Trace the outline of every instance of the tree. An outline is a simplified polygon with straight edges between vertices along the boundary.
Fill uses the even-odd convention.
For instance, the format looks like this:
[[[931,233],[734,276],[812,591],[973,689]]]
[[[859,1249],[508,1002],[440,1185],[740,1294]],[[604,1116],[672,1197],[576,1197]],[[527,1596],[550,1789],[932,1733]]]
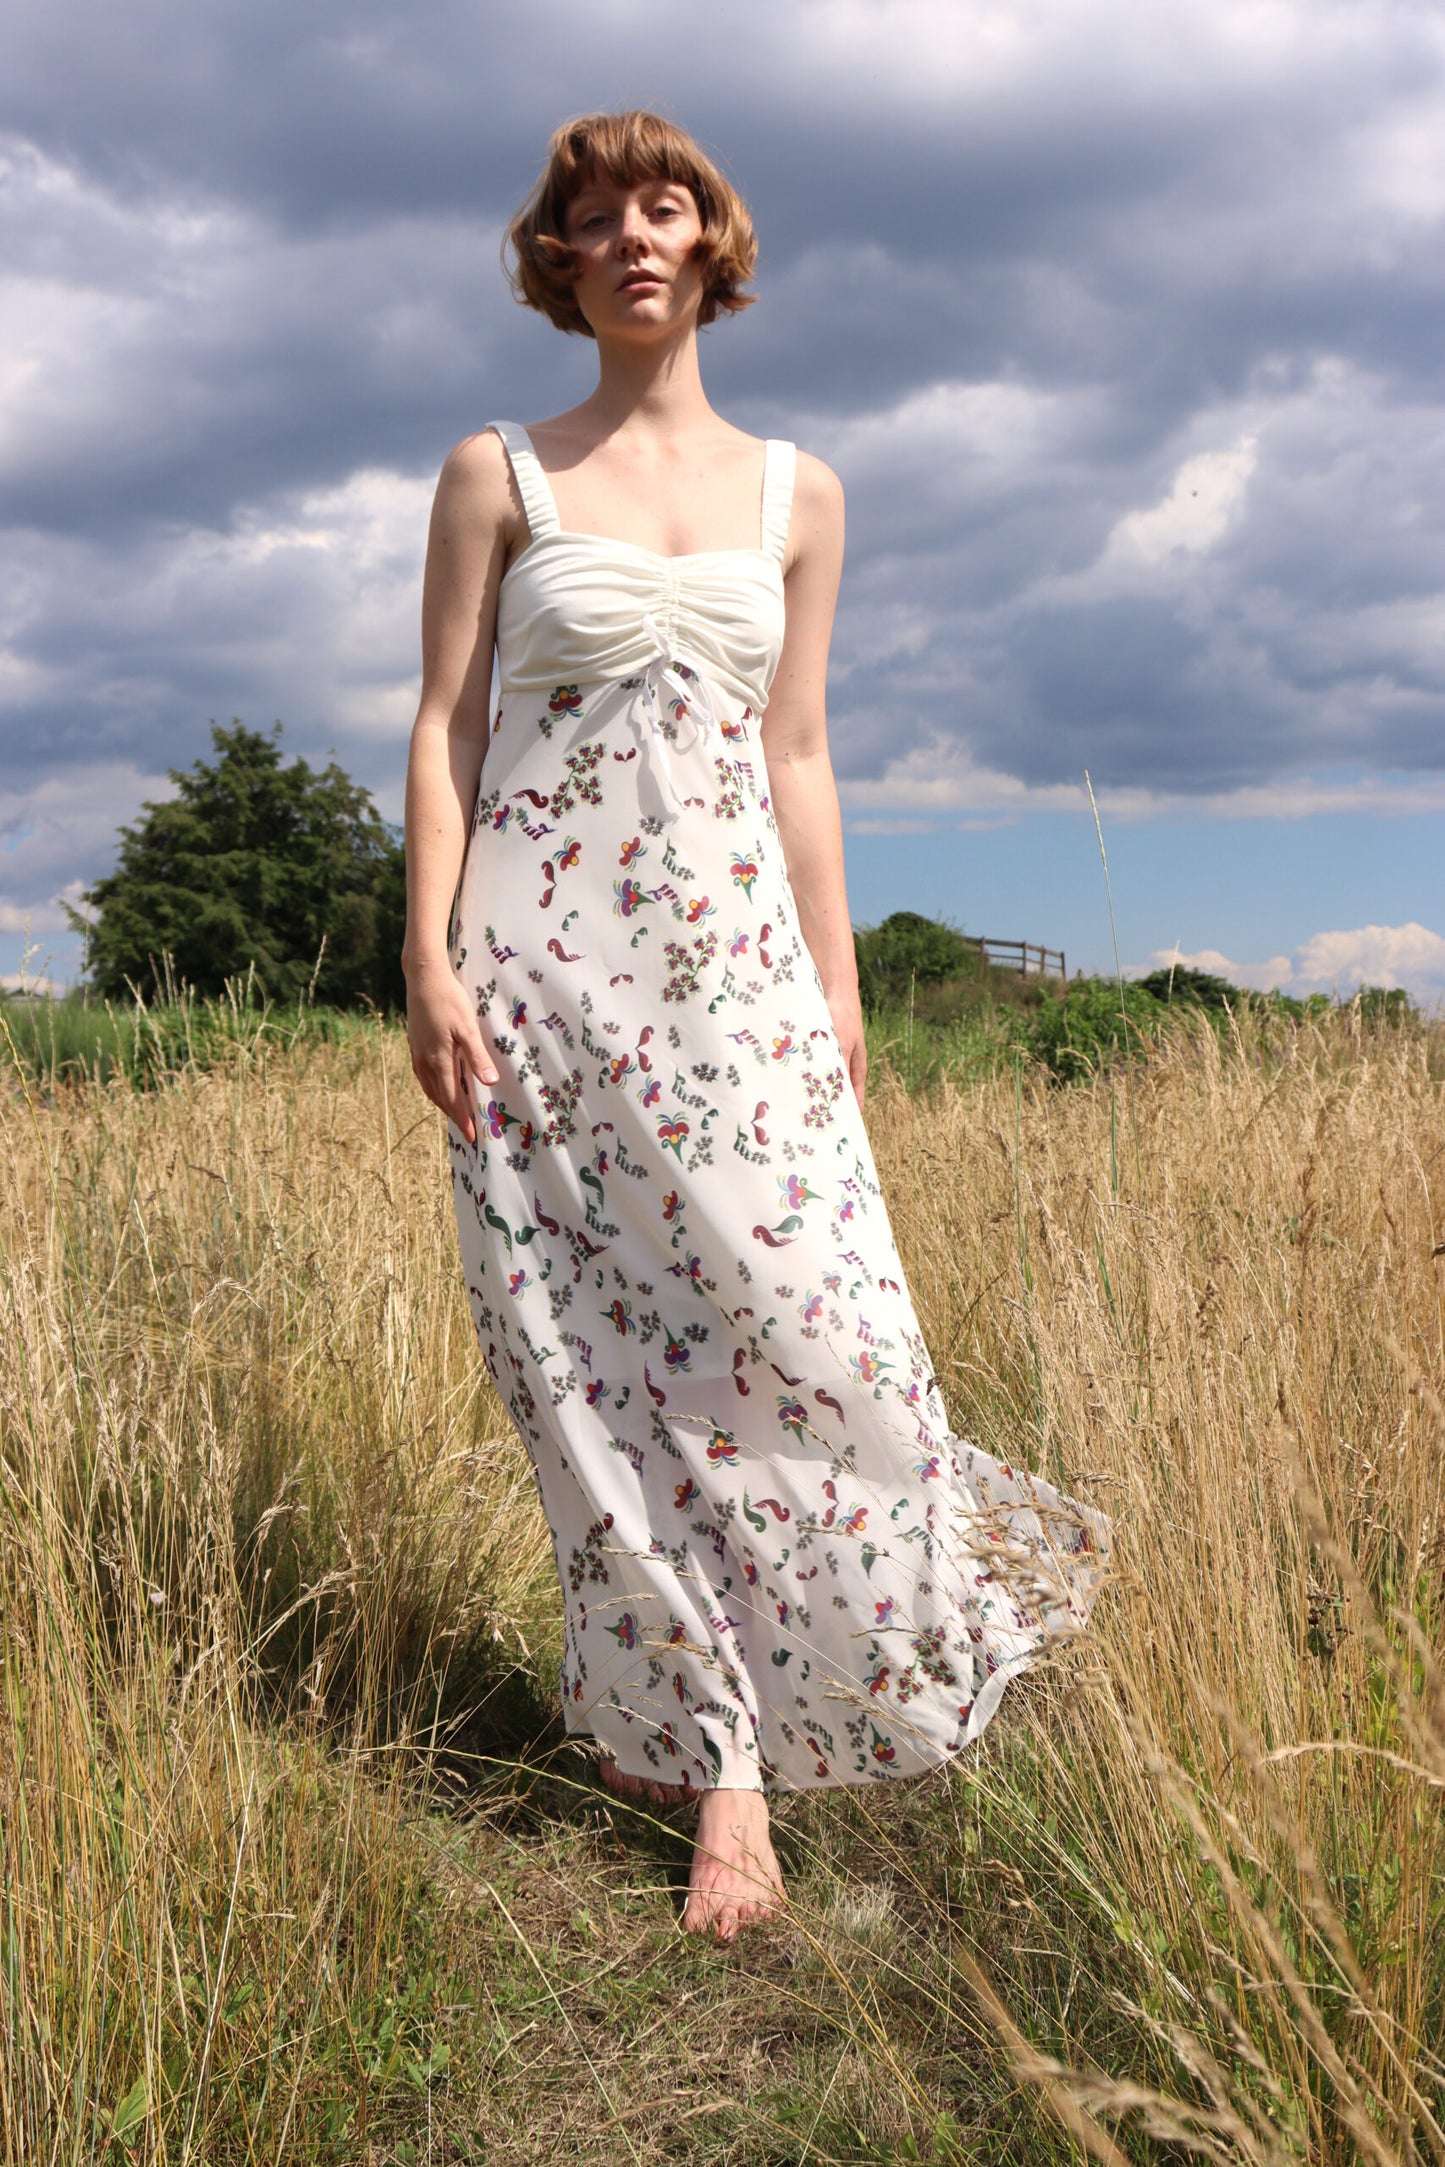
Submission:
[[[893,1001],[908,1001],[912,985],[923,986],[967,974],[978,975],[981,962],[979,947],[954,926],[908,911],[894,912],[877,927],[858,929],[854,937],[862,1004],[870,1010]]]
[[[1167,1005],[1194,1005],[1217,1011],[1246,1005],[1249,994],[1221,977],[1183,964],[1161,967],[1136,981],[1142,988]]]
[[[210,726],[215,759],[170,772],[177,796],[145,804],[135,825],[121,828],[117,867],[86,892],[89,973],[102,994],[124,996],[129,984],[149,988],[167,957],[177,978],[206,995],[253,967],[265,995],[284,1003],[297,999],[314,978],[316,1000],[344,1007],[367,998],[383,1008],[403,1005],[400,953],[404,928],[404,874],[401,841],[380,817],[368,793],[333,762],[318,773],[301,758],[283,764],[279,723],[269,736],[236,722]]]

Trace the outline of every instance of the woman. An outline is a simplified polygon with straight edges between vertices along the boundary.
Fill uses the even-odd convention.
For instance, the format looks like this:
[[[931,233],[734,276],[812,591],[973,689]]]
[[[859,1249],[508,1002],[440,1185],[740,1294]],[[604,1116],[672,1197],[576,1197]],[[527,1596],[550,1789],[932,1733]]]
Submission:
[[[1107,1533],[1102,1519],[951,1437],[902,1276],[862,1119],[865,1053],[823,696],[843,542],[842,490],[821,461],[731,427],[709,405],[699,372],[698,329],[743,307],[757,249],[745,206],[695,143],[657,115],[629,112],[566,124],[510,237],[518,298],[597,344],[599,383],[577,408],[528,429],[497,421],[450,453],[437,490],[425,576],[423,688],[407,779],[408,1021],[415,1074],[449,1120],[463,1265],[485,1359],[533,1458],[567,1609],[562,1684],[567,1724],[603,1749],[603,1780],[634,1797],[698,1799],[697,1846],[683,1925],[725,1938],[774,1911],[782,1893],[763,1792],[920,1773],[978,1736],[1009,1676],[1051,1636],[1084,1623]],[[494,646],[502,698],[488,722]]]

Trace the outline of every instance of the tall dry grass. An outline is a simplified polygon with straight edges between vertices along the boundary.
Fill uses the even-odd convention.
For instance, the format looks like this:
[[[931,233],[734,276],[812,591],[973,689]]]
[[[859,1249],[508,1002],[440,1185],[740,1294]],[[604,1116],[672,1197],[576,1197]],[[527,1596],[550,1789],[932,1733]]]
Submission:
[[[1008,1075],[912,1097],[879,1074],[869,1118],[914,1293],[958,1426],[1105,1503],[1117,1522],[1118,1564],[1089,1642],[1016,1688],[976,1757],[933,1784],[786,1802],[777,1816],[797,1898],[787,1932],[718,1970],[679,1952],[649,1985],[673,1915],[616,1838],[550,1809],[475,1847],[456,1771],[486,1772],[547,1751],[553,1565],[526,1469],[481,1373],[458,1281],[441,1139],[409,1083],[400,1038],[378,1027],[341,1046],[246,1044],[151,1093],[95,1084],[41,1105],[13,1076],[0,1102],[2,1708],[0,1712],[0,2132],[7,2161],[364,2159],[474,2158],[577,2158],[783,2161],[1200,2156],[1247,2161],[1445,2160],[1445,1696],[1442,1691],[1445,1129],[1438,1034],[1363,1030],[1347,1015],[1274,1037],[1180,1032],[1133,1077],[1062,1091]],[[569,1876],[629,1955],[610,2030],[596,2016],[599,1955],[575,1923]],[[678,2060],[722,2011],[752,2056],[697,2064],[698,2105],[678,2106]],[[652,2061],[640,2009],[668,2010],[687,1962],[692,2014]],[[759,2073],[760,2037],[790,2040],[786,2084]],[[529,1980],[543,2015],[513,2027],[505,2009]],[[483,2055],[467,2010],[484,2002],[502,2028]],[[523,2038],[548,2024],[547,2083]]]

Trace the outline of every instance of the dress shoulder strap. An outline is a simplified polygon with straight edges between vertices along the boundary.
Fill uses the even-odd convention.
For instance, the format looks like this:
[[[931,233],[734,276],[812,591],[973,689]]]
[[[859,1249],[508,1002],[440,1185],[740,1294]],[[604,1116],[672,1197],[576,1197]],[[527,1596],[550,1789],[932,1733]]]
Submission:
[[[506,449],[515,482],[527,516],[531,539],[560,531],[560,522],[552,491],[525,428],[511,422],[494,420],[485,425],[500,437]]]
[[[762,503],[761,536],[763,549],[780,564],[783,560],[789,531],[794,485],[796,454],[793,442],[769,439],[766,443]]]

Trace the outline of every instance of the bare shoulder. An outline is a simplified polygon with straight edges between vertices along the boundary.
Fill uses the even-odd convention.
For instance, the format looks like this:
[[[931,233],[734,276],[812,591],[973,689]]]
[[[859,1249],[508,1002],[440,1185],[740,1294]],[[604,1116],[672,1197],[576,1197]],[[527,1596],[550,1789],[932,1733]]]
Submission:
[[[442,465],[439,488],[463,499],[475,497],[482,502],[509,500],[511,493],[510,465],[503,442],[494,430],[486,428],[464,438],[452,447]]]
[[[494,430],[484,429],[466,437],[452,447],[442,465],[435,497],[434,520],[458,534],[483,535],[502,530],[509,545],[514,539],[523,512],[504,445]]]
[[[834,470],[814,455],[800,449],[797,453],[794,493],[795,504],[809,516],[823,520],[841,518],[844,508],[844,494],[842,484]]]
[[[798,571],[836,585],[840,574],[844,540],[844,495],[840,479],[825,462],[801,450],[797,453],[788,558],[785,570],[790,576]]]

